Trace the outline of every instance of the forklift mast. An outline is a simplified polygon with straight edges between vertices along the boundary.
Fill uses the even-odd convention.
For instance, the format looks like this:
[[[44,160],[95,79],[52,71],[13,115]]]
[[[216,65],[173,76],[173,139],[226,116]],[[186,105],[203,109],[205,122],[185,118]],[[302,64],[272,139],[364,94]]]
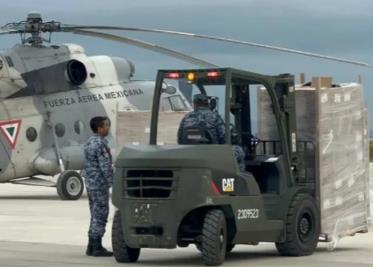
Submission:
[[[271,107],[276,120],[279,138],[281,145],[281,150],[285,157],[288,164],[290,182],[291,186],[295,183],[292,177],[293,170],[297,170],[298,161],[297,154],[296,114],[294,88],[294,76],[287,74],[283,74],[276,76],[265,76],[257,74],[255,75],[252,74],[249,81],[244,81],[241,79],[235,79],[233,74],[231,81],[226,82],[231,84],[232,90],[232,97],[230,105],[230,110],[235,116],[235,125],[240,136],[241,143],[248,157],[255,157],[256,148],[255,139],[253,142],[252,119],[251,114],[250,91],[250,85],[263,85],[266,89],[271,99]]]

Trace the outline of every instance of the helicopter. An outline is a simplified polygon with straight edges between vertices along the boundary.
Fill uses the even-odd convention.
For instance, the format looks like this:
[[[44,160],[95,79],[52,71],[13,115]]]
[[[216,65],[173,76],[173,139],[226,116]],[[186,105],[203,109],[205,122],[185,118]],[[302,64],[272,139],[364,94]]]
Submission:
[[[232,44],[256,47],[297,54],[361,66],[370,67],[367,63],[302,51],[221,37],[157,29],[112,26],[78,25],[65,24],[55,21],[44,22],[39,12],[30,12],[25,21],[7,24],[0,28],[0,35],[17,34],[21,35],[21,43],[0,54],[0,183],[8,183],[56,187],[59,197],[64,200],[76,200],[80,198],[84,189],[83,179],[78,171],[82,169],[84,158],[83,150],[85,141],[92,134],[88,124],[91,118],[97,116],[106,116],[111,120],[112,132],[108,138],[110,147],[114,148],[121,144],[116,144],[116,118],[119,110],[132,111],[150,110],[155,85],[155,81],[146,81],[134,80],[135,68],[133,63],[124,58],[104,56],[87,56],[82,46],[75,44],[51,45],[51,33],[64,32],[104,39],[138,47],[172,57],[201,67],[218,68],[219,66],[201,59],[165,47],[124,36],[103,32],[117,30],[121,31],[166,34],[199,39],[220,41]],[[171,101],[176,96],[184,106],[180,110],[189,111],[191,108],[188,97],[183,95],[182,91],[171,85],[163,84],[162,106],[173,111]],[[43,176],[54,176],[58,175],[56,181],[46,180]]]

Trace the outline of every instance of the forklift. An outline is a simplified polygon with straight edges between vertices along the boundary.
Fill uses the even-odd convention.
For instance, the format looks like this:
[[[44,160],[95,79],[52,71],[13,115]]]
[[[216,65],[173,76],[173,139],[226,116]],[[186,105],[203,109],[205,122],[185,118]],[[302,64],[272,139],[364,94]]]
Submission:
[[[315,145],[310,141],[297,139],[294,82],[294,77],[289,74],[274,76],[264,75],[231,68],[219,68],[215,69],[158,70],[152,109],[149,145],[127,145],[121,151],[116,161],[112,200],[116,210],[112,227],[112,245],[115,258],[117,262],[137,262],[141,248],[159,248],[170,249],[194,244],[201,252],[204,265],[213,266],[222,264],[227,254],[238,244],[256,245],[260,242],[274,242],[280,255],[287,256],[305,256],[313,253],[319,240],[320,230],[320,213],[318,185],[315,168]],[[220,106],[225,129],[225,144],[213,144],[202,128],[187,128],[187,137],[191,141],[183,144],[159,144],[157,135],[159,129],[160,98],[165,89],[164,82],[169,79],[176,80],[183,79],[194,85],[195,94],[207,94],[206,87],[217,86],[223,89],[224,104]],[[258,86],[264,87],[269,94],[278,132],[277,140],[260,140],[253,131],[250,90],[257,90]],[[235,144],[241,146],[245,156],[245,171],[240,170],[232,149]]]

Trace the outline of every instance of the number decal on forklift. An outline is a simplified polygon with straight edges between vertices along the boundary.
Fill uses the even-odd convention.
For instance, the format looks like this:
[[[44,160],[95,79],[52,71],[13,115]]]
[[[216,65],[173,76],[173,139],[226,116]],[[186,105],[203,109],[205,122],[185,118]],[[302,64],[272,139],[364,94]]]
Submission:
[[[237,218],[238,220],[247,219],[258,219],[259,217],[259,209],[238,209],[238,213]]]

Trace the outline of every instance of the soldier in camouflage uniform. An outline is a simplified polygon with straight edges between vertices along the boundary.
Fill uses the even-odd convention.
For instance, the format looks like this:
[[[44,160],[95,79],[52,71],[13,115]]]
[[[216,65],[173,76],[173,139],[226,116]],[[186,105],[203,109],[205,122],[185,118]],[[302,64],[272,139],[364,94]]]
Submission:
[[[225,125],[223,120],[220,115],[216,112],[211,110],[208,104],[208,96],[201,94],[196,94],[193,98],[194,110],[186,115],[182,120],[179,127],[178,132],[178,143],[181,144],[186,142],[183,139],[183,131],[187,128],[196,126],[201,128],[208,132],[211,137],[211,143],[216,144],[225,144]],[[244,153],[241,147],[237,145],[232,146],[233,153],[237,161],[240,171],[245,171],[245,166]]]
[[[114,254],[106,250],[102,245],[102,238],[104,234],[109,212],[109,189],[112,185],[113,179],[113,175],[112,158],[108,143],[105,138],[108,134],[110,129],[110,120],[106,117],[96,117],[91,120],[90,125],[94,135],[89,138],[85,145],[84,150],[85,159],[83,172],[82,173],[84,177],[87,191],[91,216],[89,231],[88,233],[89,241],[86,253],[89,256],[111,256]]]

